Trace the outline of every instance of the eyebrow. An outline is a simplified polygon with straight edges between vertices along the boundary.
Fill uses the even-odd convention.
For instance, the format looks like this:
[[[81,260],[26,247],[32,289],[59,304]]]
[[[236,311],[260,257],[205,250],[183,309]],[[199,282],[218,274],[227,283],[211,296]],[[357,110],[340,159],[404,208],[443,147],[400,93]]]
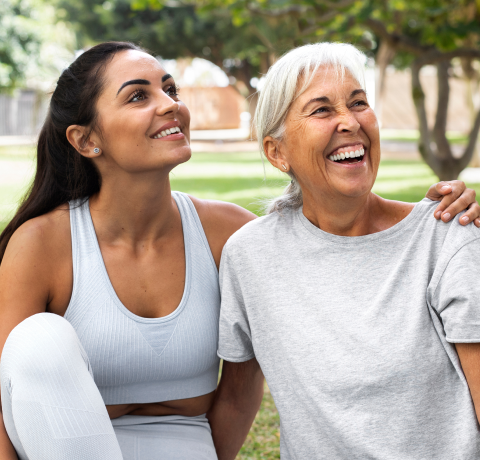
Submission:
[[[305,111],[308,106],[312,103],[320,102],[321,103],[330,103],[330,99],[328,97],[324,96],[320,97],[309,100],[304,106],[302,111]],[[359,94],[366,94],[364,90],[362,89],[356,89],[350,94],[349,99],[350,99]]]
[[[151,84],[150,81],[143,79],[134,79],[136,80],[132,80],[124,82],[121,86],[117,92],[117,96],[124,87],[131,85],[149,85]]]

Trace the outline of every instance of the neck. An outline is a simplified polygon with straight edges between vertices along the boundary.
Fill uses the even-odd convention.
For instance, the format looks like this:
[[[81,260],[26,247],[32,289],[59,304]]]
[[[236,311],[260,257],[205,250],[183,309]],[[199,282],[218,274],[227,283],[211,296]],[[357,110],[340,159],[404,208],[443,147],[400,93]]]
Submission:
[[[158,239],[167,234],[173,228],[178,216],[178,212],[172,199],[168,172],[155,172],[155,173],[120,175],[113,177],[103,177],[100,192],[90,198],[90,208],[98,236],[107,241],[113,241],[119,238],[126,240],[133,245]]]
[[[368,194],[358,197],[328,196],[330,195],[313,196],[309,194],[304,194],[303,212],[306,218],[316,226],[329,233],[341,236],[360,236],[378,232],[387,229],[399,222],[413,209],[413,205],[385,200],[370,192]]]

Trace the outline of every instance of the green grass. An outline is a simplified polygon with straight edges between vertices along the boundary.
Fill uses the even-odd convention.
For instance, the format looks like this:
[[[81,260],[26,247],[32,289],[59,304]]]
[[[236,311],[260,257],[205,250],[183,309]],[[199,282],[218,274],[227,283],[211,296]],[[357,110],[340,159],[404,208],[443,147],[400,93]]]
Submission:
[[[419,131],[415,129],[382,129],[380,131],[381,139],[383,140],[411,142],[417,142],[420,136]],[[466,144],[468,141],[468,137],[465,133],[451,131],[446,133],[447,138],[451,143],[456,144]]]
[[[171,176],[172,189],[189,193],[198,197],[230,201],[245,207],[258,214],[261,213],[261,201],[280,194],[287,182],[284,176],[269,165],[263,166],[258,153],[241,153],[239,154],[195,154],[191,161],[175,169]],[[385,198],[414,202],[422,199],[429,186],[437,180],[429,168],[419,161],[388,161],[382,161],[374,191]],[[260,459],[279,459],[279,417],[267,386],[261,407],[246,442],[237,458],[241,460]],[[17,161],[19,168],[32,171],[33,149],[23,148],[0,148],[0,171],[8,163],[10,168],[14,168]],[[12,214],[15,204],[24,192],[28,184],[28,173],[24,181],[8,185],[0,185],[0,211],[4,209],[4,215],[0,215],[0,220]],[[480,184],[469,185],[480,193]]]

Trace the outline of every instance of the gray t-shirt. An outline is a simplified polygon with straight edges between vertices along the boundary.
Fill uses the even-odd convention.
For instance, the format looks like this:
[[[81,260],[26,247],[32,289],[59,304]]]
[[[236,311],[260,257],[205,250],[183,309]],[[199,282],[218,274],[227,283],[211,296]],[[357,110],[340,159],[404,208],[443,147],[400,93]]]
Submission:
[[[300,210],[270,215],[249,223],[230,238],[223,251],[220,273],[222,300],[218,356],[229,362],[242,362],[256,357],[263,371],[280,415],[281,425],[281,454],[283,460],[339,459],[420,460],[467,460],[480,459],[480,432],[470,394],[453,342],[480,342],[480,230],[471,225],[462,228],[457,219],[447,224],[434,220],[433,212],[437,204],[424,198],[401,223],[385,231],[361,237],[341,237],[324,232],[308,221]]]

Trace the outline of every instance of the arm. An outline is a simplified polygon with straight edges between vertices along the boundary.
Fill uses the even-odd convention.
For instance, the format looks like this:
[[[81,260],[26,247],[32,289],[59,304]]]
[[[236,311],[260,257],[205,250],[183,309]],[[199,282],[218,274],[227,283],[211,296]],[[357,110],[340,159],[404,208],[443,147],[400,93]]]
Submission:
[[[455,345],[469,388],[475,408],[477,419],[480,424],[480,343],[456,343]]]
[[[46,219],[41,217],[26,223],[15,232],[8,245],[3,259],[0,266],[0,355],[9,334],[13,328],[26,318],[36,313],[45,312],[51,297],[50,281],[57,273],[52,270],[51,261],[56,262],[54,256],[55,250],[49,243],[44,224]],[[3,420],[3,415],[0,411],[0,459],[5,460],[17,460],[17,456],[6,431]]]
[[[256,358],[240,363],[235,363],[224,361],[221,380],[216,393],[213,405],[207,415],[211,426],[213,438],[219,460],[234,460],[247,436],[263,397],[263,374]]]
[[[0,413],[0,458],[3,460],[18,460],[16,453],[5,429],[1,412]]]
[[[437,183],[431,186],[425,196],[433,201],[441,201],[435,210],[434,215],[437,220],[441,219],[443,222],[447,222],[464,210],[467,210],[460,220],[461,225],[466,225],[471,222],[474,222],[475,226],[480,227],[480,205],[475,201],[476,194],[475,190],[469,189],[462,181],[454,180],[455,181],[441,182]]]

